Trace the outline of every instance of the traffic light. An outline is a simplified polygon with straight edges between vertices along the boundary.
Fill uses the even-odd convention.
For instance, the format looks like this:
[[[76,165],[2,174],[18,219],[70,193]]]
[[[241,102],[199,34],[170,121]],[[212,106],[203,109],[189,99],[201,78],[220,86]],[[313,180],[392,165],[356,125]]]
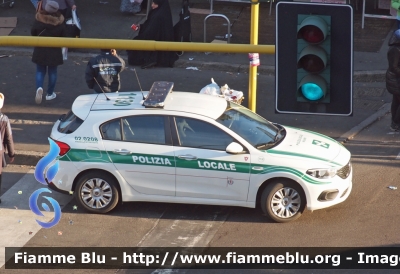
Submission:
[[[330,81],[330,69],[328,65],[330,52],[330,38],[329,34],[330,20],[330,16],[298,15],[299,27],[297,34],[297,50],[299,54],[297,62],[298,67],[297,72],[298,91],[297,98],[297,102],[321,102],[330,103],[328,89]]]
[[[338,115],[347,116],[352,115],[353,44],[353,11],[351,6],[338,4],[324,4],[284,2],[277,3],[276,29],[276,113],[294,113],[328,115]]]

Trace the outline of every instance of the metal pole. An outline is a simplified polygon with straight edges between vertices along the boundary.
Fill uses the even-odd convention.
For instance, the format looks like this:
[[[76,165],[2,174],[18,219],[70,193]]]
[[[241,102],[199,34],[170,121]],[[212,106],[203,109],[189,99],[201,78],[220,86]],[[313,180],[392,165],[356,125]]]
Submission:
[[[249,65],[249,106],[248,104],[249,109],[255,112],[256,112],[256,100],[257,78],[257,66],[253,66]],[[251,6],[251,23],[250,44],[253,45],[257,45],[258,43],[258,34],[259,12],[259,3],[257,2],[256,4],[252,3]]]
[[[362,16],[362,29],[364,29],[364,25],[365,11],[365,0],[363,0]]]
[[[229,18],[222,14],[210,14],[206,16],[204,20],[204,39],[203,41],[205,44],[207,36],[206,33],[206,21],[211,17],[219,17],[224,18],[227,22],[228,27],[228,31],[227,36],[228,34],[227,40],[228,38],[227,43],[230,43],[230,26],[231,26]]]
[[[23,47],[29,46],[44,47],[54,47],[85,48],[97,49],[112,48],[119,50],[125,50],[129,49],[134,50],[157,51],[183,51],[206,52],[241,53],[256,52],[266,54],[275,54],[275,45],[260,45],[238,44],[197,43],[193,42],[164,42],[148,40],[132,40],[114,39],[70,38],[27,36],[0,36],[0,47],[10,46]]]

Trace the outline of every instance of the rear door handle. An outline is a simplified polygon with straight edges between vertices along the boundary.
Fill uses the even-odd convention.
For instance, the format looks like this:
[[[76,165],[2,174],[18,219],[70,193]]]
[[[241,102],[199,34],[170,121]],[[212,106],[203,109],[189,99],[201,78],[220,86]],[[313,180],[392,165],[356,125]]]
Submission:
[[[197,157],[192,155],[179,155],[178,157],[179,159],[190,160],[197,160]]]
[[[127,155],[132,153],[132,152],[126,149],[115,149],[114,152],[115,153],[122,155]]]
[[[263,167],[256,166],[251,168],[254,170],[260,171],[264,169]]]

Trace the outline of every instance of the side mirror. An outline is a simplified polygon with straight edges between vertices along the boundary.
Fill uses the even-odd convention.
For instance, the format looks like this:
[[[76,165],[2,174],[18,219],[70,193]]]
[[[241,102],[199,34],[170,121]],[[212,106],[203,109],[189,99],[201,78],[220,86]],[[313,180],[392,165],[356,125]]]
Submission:
[[[243,153],[243,147],[239,144],[235,142],[233,142],[229,144],[226,149],[226,152],[230,154],[238,154]]]

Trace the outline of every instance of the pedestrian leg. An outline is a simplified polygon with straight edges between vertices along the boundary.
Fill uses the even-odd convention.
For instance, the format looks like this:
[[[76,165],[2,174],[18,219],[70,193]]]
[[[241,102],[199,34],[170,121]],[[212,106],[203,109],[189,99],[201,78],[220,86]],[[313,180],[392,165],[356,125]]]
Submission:
[[[44,80],[46,73],[47,68],[48,67],[37,64],[36,75],[36,93],[35,100],[37,104],[40,104],[42,101],[43,88]]]
[[[391,106],[391,114],[392,120],[390,128],[393,131],[400,131],[400,96],[394,95],[393,96]]]
[[[49,81],[48,86],[47,94],[48,96],[53,94],[55,87],[57,79],[57,66],[48,66]]]
[[[396,95],[393,95],[392,105],[391,108],[392,114],[392,118],[393,122],[400,126],[400,96]]]
[[[44,77],[45,79],[46,73],[47,68],[48,67],[37,64],[36,77],[36,88],[43,87],[44,81]]]

